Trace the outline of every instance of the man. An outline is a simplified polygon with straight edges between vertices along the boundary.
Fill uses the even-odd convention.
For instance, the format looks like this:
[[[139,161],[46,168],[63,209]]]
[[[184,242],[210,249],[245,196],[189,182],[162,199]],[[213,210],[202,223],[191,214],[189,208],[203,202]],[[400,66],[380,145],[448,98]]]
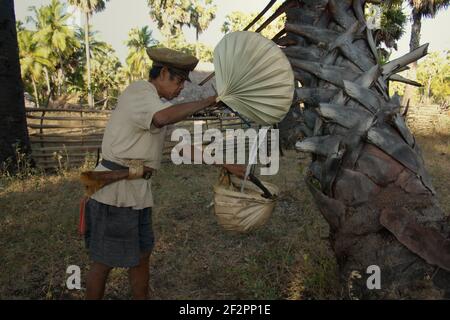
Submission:
[[[184,87],[184,81],[190,81],[189,74],[197,65],[198,59],[193,56],[165,48],[149,49],[148,53],[153,62],[153,66],[149,74],[149,81],[138,81],[131,83],[119,97],[118,104],[106,126],[102,143],[102,161],[94,171],[120,170],[129,169],[128,178],[107,185],[94,193],[86,203],[86,228],[85,239],[92,263],[87,278],[86,299],[99,299],[103,297],[108,274],[113,267],[122,267],[129,268],[129,276],[133,299],[148,299],[149,267],[149,260],[154,244],[151,213],[153,202],[150,178],[152,171],[160,168],[163,146],[168,125],[178,122],[215,103],[216,97],[212,96],[202,100],[174,105],[162,102],[161,97],[169,101],[178,96]],[[245,168],[238,165],[223,165],[229,172],[244,177]]]

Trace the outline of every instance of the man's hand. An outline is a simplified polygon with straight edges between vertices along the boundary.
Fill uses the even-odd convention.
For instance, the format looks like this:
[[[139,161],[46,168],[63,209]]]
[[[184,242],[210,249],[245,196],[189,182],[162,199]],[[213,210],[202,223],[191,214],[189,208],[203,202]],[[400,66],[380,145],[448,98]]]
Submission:
[[[238,164],[224,164],[223,167],[224,168],[230,173],[240,178],[241,179],[245,179],[246,165]]]
[[[143,176],[142,177],[147,180],[151,178],[152,174],[154,169],[146,166],[144,166]]]
[[[217,95],[213,95],[215,96],[211,96],[204,99],[206,101],[207,105],[207,107],[214,105],[216,103]]]

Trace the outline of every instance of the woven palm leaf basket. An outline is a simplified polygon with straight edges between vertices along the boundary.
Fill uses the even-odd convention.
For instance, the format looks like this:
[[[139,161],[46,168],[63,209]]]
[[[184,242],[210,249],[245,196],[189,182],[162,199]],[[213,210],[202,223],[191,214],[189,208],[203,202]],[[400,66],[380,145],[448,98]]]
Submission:
[[[265,224],[270,217],[276,204],[277,198],[276,196],[279,191],[278,187],[270,183],[263,181],[264,186],[275,196],[271,198],[263,198],[261,190],[250,181],[246,181],[244,191],[241,193],[241,185],[243,180],[229,174],[222,172],[218,182],[214,187],[214,209],[217,220],[220,225],[227,230],[245,233],[260,227]]]

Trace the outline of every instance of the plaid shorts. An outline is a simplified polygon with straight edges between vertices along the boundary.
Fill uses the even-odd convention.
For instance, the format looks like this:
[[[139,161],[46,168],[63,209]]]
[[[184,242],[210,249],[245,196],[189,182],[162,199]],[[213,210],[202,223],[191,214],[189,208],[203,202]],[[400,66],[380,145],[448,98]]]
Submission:
[[[139,210],[135,210],[130,207],[117,207],[101,203],[91,198],[86,202],[85,212],[86,226],[85,239],[85,243],[92,261],[102,263],[111,267],[133,267],[139,265],[140,257],[142,253],[151,253],[154,246],[154,236],[152,226],[152,216],[151,208],[146,208]]]

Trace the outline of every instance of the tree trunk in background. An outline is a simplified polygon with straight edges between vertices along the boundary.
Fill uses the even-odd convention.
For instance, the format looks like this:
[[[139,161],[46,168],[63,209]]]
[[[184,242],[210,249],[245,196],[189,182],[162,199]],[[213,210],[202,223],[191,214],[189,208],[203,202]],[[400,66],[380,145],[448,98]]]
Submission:
[[[64,76],[63,73],[63,62],[61,56],[59,56],[60,66],[58,69],[57,75],[58,79],[58,97],[60,97],[62,93],[62,85]]]
[[[421,26],[421,14],[416,10],[418,9],[413,9],[412,12],[413,23],[412,25],[410,42],[409,47],[410,47],[410,51],[412,51],[416,49],[420,46]]]
[[[40,105],[38,92],[37,88],[36,83],[33,77],[32,78],[32,83],[35,97],[36,103],[36,107],[39,108],[40,108]]]
[[[419,146],[407,127],[400,111],[400,100],[388,97],[387,82],[400,68],[427,55],[427,45],[382,67],[377,64],[377,52],[372,31],[367,29],[363,11],[365,0],[292,0],[286,11],[287,19],[285,27],[287,34],[276,41],[283,49],[292,65],[296,79],[301,82],[303,87],[296,89],[296,103],[304,102],[305,108],[292,111],[302,116],[292,115],[290,123],[295,124],[306,138],[296,144],[298,149],[312,154],[313,160],[309,167],[306,182],[320,211],[330,226],[330,241],[336,256],[344,295],[349,298],[450,298],[450,231],[448,220],[438,205],[433,187],[424,165]],[[380,270],[381,289],[369,289],[367,281],[376,284],[370,276]]]
[[[409,47],[410,47],[410,52],[418,48],[420,44],[421,24],[421,15],[413,7],[412,14],[413,21],[411,29],[411,35]],[[406,85],[405,90],[402,101],[403,106],[408,104],[408,100],[413,101],[414,94],[417,89],[410,85]],[[415,60],[410,66],[410,70],[408,72],[408,76],[410,80],[416,80],[417,63]]]
[[[14,0],[2,0],[0,3],[0,103],[0,165],[3,165],[9,157],[12,161],[6,169],[12,172],[16,171],[16,147],[20,148],[21,152],[28,154],[31,152],[30,148],[25,111],[23,84],[21,78],[18,50],[14,5]]]
[[[88,99],[88,103],[91,108],[94,106],[93,95],[92,96],[91,83],[91,72],[90,55],[89,34],[89,17],[90,13],[86,12],[85,34],[85,39],[86,55],[87,75],[87,79]]]
[[[197,27],[196,29],[196,45],[195,43],[196,49],[196,55],[197,59],[201,59],[199,57],[199,32]]]
[[[44,67],[45,76],[46,80],[47,88],[47,92],[48,100],[50,100],[51,89],[50,80],[50,79],[47,67]]]

